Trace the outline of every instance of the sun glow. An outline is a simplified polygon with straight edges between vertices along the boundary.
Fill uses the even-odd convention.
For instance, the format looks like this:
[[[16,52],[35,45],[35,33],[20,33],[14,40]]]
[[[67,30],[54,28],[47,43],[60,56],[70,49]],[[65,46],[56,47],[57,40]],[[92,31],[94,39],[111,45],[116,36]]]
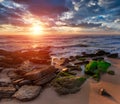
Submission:
[[[33,35],[42,35],[43,33],[43,27],[37,24],[35,26],[34,24],[31,28],[31,31]]]

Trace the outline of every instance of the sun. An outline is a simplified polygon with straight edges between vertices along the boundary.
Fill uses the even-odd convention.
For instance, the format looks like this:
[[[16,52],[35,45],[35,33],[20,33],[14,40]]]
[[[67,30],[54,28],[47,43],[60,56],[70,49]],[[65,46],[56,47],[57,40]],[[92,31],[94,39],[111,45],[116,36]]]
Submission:
[[[43,33],[43,27],[37,24],[36,24],[32,26],[31,29],[33,35],[42,35]]]

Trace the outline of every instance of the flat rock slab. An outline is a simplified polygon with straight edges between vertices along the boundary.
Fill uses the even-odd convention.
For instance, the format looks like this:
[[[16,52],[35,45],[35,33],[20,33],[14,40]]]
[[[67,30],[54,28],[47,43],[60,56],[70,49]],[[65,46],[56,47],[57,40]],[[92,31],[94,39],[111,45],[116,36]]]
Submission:
[[[3,98],[9,98],[10,97],[15,93],[16,89],[13,87],[0,87],[0,97]]]
[[[25,85],[23,86],[12,96],[21,101],[29,101],[35,98],[40,94],[41,88],[40,86],[35,86]]]

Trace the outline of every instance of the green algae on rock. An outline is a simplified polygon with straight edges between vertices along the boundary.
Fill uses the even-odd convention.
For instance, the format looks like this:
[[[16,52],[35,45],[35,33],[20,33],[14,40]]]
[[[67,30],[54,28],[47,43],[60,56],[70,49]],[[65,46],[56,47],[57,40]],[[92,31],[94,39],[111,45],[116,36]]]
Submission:
[[[80,86],[85,82],[86,78],[82,77],[68,76],[64,76],[66,77],[60,77],[53,80],[52,85],[54,87],[56,92],[60,95],[72,94],[78,92],[80,90]]]
[[[111,64],[105,61],[90,61],[89,64],[86,65],[85,69],[85,73],[93,77],[95,80],[99,81],[100,79],[100,74],[103,73],[107,73],[108,68],[112,65]]]

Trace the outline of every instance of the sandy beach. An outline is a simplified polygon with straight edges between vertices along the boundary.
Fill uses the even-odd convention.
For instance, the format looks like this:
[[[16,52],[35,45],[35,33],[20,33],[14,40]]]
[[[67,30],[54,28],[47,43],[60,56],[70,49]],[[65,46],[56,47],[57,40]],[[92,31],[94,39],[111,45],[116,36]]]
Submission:
[[[56,93],[52,87],[49,88],[49,87],[44,90],[39,96],[39,97],[34,100],[27,102],[22,102],[12,99],[5,99],[1,100],[0,104],[120,104],[120,95],[119,91],[120,85],[120,79],[119,81],[120,75],[120,59],[109,59],[109,60],[112,64],[112,66],[108,69],[111,69],[115,71],[115,75],[111,76],[113,75],[104,74],[102,77],[100,82],[97,82],[90,78],[81,86],[81,90],[75,94],[64,95],[60,96]],[[104,88],[112,97],[110,98],[105,96],[101,96],[98,92],[98,91],[100,88]]]

